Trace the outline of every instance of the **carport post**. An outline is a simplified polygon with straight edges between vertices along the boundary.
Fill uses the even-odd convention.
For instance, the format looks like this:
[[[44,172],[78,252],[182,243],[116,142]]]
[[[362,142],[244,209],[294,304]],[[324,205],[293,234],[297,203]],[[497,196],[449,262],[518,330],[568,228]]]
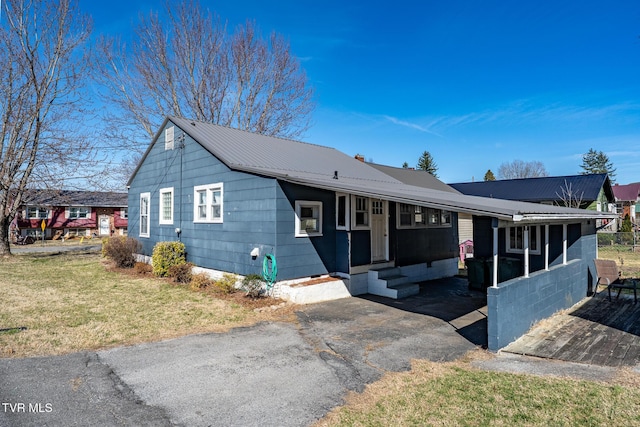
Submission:
[[[548,271],[549,269],[549,224],[546,224],[545,227],[545,261],[544,259],[545,265],[545,270]]]
[[[567,223],[563,224],[563,265],[567,264]]]
[[[495,218],[492,219],[493,237],[493,261],[492,266],[493,270],[492,283],[492,287],[497,288],[498,278],[498,220]]]
[[[529,252],[530,254],[529,245],[529,226],[525,224],[523,232],[524,246],[524,277],[529,277]]]

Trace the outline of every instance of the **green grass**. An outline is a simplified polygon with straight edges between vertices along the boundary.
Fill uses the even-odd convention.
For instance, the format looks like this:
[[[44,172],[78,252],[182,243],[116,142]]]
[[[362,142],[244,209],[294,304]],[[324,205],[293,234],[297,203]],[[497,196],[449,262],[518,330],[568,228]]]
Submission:
[[[0,307],[0,329],[26,327],[24,331],[11,330],[0,334],[0,357],[14,357],[56,354],[164,339],[193,333],[222,331],[234,326],[249,324],[255,321],[256,315],[253,311],[233,302],[216,299],[207,294],[191,291],[184,287],[150,276],[134,276],[108,270],[99,254],[51,254],[14,256],[0,261],[2,300]]]
[[[621,270],[624,277],[640,277],[640,252],[634,252],[631,246],[619,245],[615,245],[611,246],[602,246],[598,248],[598,257],[602,259],[608,259],[615,260]]]
[[[611,384],[527,375],[491,372],[478,370],[465,363],[444,364],[425,361],[415,361],[412,372],[389,374],[380,381],[368,387],[364,394],[351,396],[346,406],[341,407],[319,422],[320,426],[559,426],[623,426],[640,425],[640,395],[636,384]]]

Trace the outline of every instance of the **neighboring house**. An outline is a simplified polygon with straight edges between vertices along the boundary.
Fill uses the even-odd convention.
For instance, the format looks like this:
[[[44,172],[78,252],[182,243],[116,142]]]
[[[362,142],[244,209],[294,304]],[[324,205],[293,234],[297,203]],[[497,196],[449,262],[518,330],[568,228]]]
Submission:
[[[367,164],[331,148],[256,134],[192,120],[167,117],[129,180],[129,235],[141,241],[143,256],[150,256],[157,242],[181,240],[185,245],[189,261],[213,274],[229,272],[241,275],[260,274],[265,260],[277,260],[277,289],[284,293],[289,284],[322,275],[340,275],[348,296],[369,293],[398,298],[418,292],[416,282],[456,275],[459,255],[457,220],[459,212],[474,216],[474,249],[476,256],[491,257],[496,273],[504,255],[521,259],[521,278],[501,282],[495,273],[488,294],[489,349],[498,349],[521,335],[535,322],[575,303],[587,294],[592,261],[596,257],[595,220],[611,217],[599,212],[536,204],[466,196],[422,172]]]
[[[59,239],[73,237],[110,236],[114,234],[119,235],[126,235],[128,223],[127,193],[56,190],[31,190],[24,194],[25,201],[12,225],[13,237],[17,234],[24,236],[29,235],[41,240],[43,232],[42,227],[43,220],[45,225],[44,234],[46,239]]]
[[[448,184],[462,194],[484,197],[570,207],[594,210],[604,212],[614,212],[614,196],[611,184],[607,174],[590,174],[586,175],[579,175],[527,178]],[[471,218],[466,215],[460,217],[460,236],[461,241],[472,238]],[[614,226],[614,222],[607,219],[597,221],[596,227]]]
[[[617,184],[613,186],[613,192],[615,196],[615,200],[616,206],[620,219],[624,219],[625,216],[628,215],[633,224],[637,227],[639,223],[640,209],[636,208],[640,203],[640,183],[632,183],[625,185],[619,185]]]

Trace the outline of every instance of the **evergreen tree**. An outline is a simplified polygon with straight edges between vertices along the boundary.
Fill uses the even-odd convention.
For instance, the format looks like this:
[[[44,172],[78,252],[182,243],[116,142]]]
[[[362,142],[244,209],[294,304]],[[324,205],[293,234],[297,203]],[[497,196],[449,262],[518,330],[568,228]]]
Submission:
[[[437,166],[432,155],[428,151],[424,151],[419,159],[417,164],[416,169],[421,170],[428,172],[437,178]]]
[[[492,181],[496,180],[496,179],[493,173],[490,169],[488,169],[484,176],[484,181]]]
[[[406,161],[402,164],[402,168],[404,169],[408,169],[409,167],[408,163]]]
[[[581,167],[583,171],[579,173],[583,175],[590,174],[607,173],[612,184],[615,183],[615,172],[616,170],[606,154],[601,151],[597,151],[591,148],[587,153],[583,155]]]

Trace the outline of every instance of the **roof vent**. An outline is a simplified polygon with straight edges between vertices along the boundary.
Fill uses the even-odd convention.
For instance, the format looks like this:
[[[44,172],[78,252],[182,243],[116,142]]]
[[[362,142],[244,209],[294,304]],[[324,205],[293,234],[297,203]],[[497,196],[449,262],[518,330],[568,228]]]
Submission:
[[[336,171],[338,170],[334,171],[334,174],[333,179],[336,179],[337,181],[338,177],[338,171]]]

